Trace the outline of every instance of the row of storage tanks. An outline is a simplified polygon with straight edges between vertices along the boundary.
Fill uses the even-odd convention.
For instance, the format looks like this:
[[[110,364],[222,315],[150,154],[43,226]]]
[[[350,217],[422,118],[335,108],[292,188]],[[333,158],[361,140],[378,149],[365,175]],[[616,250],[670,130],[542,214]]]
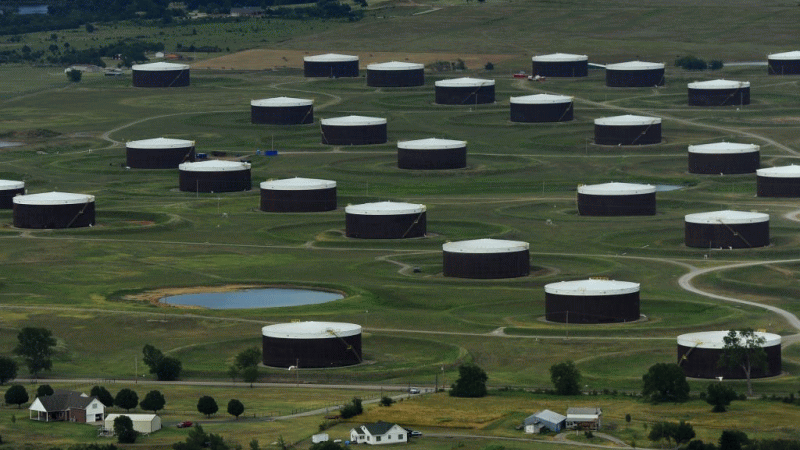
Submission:
[[[611,87],[640,87],[659,86],[664,84],[664,64],[651,62],[631,61],[630,62],[606,65],[606,84]],[[367,86],[378,87],[405,87],[420,86],[424,84],[424,64],[392,61],[367,65]],[[190,65],[162,62],[134,65],[132,69],[133,87],[182,87],[190,85]],[[562,53],[532,56],[532,72],[534,76],[551,77],[583,77],[588,75],[588,56]],[[304,77],[327,77],[334,78],[359,76],[359,56],[330,53],[304,57]],[[768,73],[774,75],[785,75],[800,74],[800,51],[768,54]],[[701,86],[693,87],[689,89],[705,89]]]
[[[309,321],[275,324],[262,327],[262,361],[266,366],[288,368],[317,368],[351,366],[363,362],[362,345],[362,326],[350,323]],[[547,308],[554,304],[559,310],[559,314],[546,313],[546,319],[564,323],[564,308],[572,308],[572,316],[591,320],[577,323],[595,323],[598,317],[615,319],[636,313],[634,320],[638,320],[639,285],[636,283],[589,279],[549,284],[545,286]],[[742,370],[723,367],[719,364],[729,331],[709,331],[684,334],[677,337],[677,362],[687,376],[695,378],[707,378],[744,379],[745,375]],[[752,368],[751,378],[762,378],[780,375],[782,370],[781,347],[781,335],[757,331],[755,337],[763,340],[762,347],[766,355],[766,365]]]

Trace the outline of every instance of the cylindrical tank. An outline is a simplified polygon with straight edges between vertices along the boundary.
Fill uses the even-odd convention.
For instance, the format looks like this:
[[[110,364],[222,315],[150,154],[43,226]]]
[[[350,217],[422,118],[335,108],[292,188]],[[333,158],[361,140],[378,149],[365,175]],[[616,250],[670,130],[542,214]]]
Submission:
[[[785,166],[760,169],[756,171],[757,177],[757,195],[760,197],[800,197],[800,166],[791,165]]]
[[[318,212],[334,210],[337,206],[336,181],[302,178],[291,178],[279,180],[267,181],[260,184],[261,196],[260,210],[268,212]]]
[[[588,75],[588,56],[582,55],[559,53],[542,55],[532,57],[532,74],[545,77],[584,77]]]
[[[773,75],[795,75],[800,74],[800,51],[789,51],[791,52],[777,53],[768,55],[768,74]]]
[[[42,229],[56,229],[86,227],[95,225],[95,197],[91,195],[57,192],[24,195],[18,195],[13,198],[13,222],[15,227],[19,228]]]
[[[24,181],[4,180],[0,180],[0,209],[13,209],[13,198],[18,195],[25,195],[25,185]]]
[[[725,338],[738,339],[740,345],[746,346],[747,344],[738,333],[733,336],[729,336],[730,331],[711,331],[684,334],[677,337],[677,360],[687,377],[711,379],[721,377],[725,379],[746,379],[744,370],[738,367],[731,369],[720,363],[720,359],[724,356]],[[759,340],[764,339],[760,346],[766,354],[766,368],[757,365],[752,365],[751,378],[762,378],[780,375],[782,370],[781,349],[781,336],[776,334],[757,331],[753,335]]]
[[[313,100],[309,99],[304,99],[284,97],[278,97],[251,101],[251,123],[256,124],[289,125],[313,123],[314,119],[313,112]]]
[[[631,115],[624,115],[594,119],[595,143],[601,145],[647,145],[660,143],[662,138],[661,131],[661,118]]]
[[[529,251],[529,246],[528,242],[492,239],[471,240],[445,243],[442,247],[443,253],[443,275],[449,277],[480,279],[489,279],[510,278],[527,276],[530,272]]]
[[[392,61],[384,63],[370,64],[367,67],[367,85],[371,87],[405,87],[420,86],[424,85],[424,64]]]
[[[134,87],[185,87],[190,85],[190,66],[182,64],[163,62],[158,62],[154,63],[132,65],[132,82]]]
[[[336,54],[331,53],[304,57],[304,77],[328,77],[332,78],[349,77],[358,77],[359,73],[359,56]]]
[[[760,163],[760,147],[753,144],[720,142],[700,145],[693,145],[688,147],[688,173],[721,175],[732,174],[743,174],[756,172]]]
[[[246,162],[219,160],[209,160],[197,162],[179,164],[179,191],[212,193],[221,192],[245,191],[251,189],[251,164]]]
[[[510,98],[510,120],[513,122],[561,122],[573,120],[573,97],[560,95],[544,94],[536,94]]]
[[[161,138],[148,139],[126,142],[126,165],[131,168],[138,169],[176,169],[181,163],[194,161],[195,157],[195,142],[190,140],[166,138]]]
[[[346,323],[324,322],[293,322],[266,326],[262,328],[262,350],[263,362],[266,366],[298,369],[348,366],[358,364],[362,361],[362,329],[360,325]]]
[[[486,104],[495,102],[495,80],[464,77],[462,78],[435,81],[435,101],[437,104],[458,105],[465,105]]]
[[[646,87],[663,86],[665,82],[665,65],[662,63],[657,63],[637,61],[632,61],[621,63],[606,65],[606,85],[610,87]]]
[[[577,192],[577,201],[579,214],[586,216],[625,216],[652,215],[656,214],[656,189],[654,185],[612,182],[600,184],[579,186]]]
[[[398,169],[432,170],[457,169],[466,167],[466,141],[432,138],[397,142],[398,154]]]
[[[396,239],[421,237],[426,235],[426,206],[421,204],[413,204],[389,201],[347,206],[345,210],[346,218],[346,237],[372,239]]]
[[[715,80],[688,83],[688,104],[691,106],[723,106],[750,105],[750,82],[744,82],[719,79]]]
[[[590,324],[637,321],[640,317],[640,287],[639,283],[601,279],[590,279],[586,280],[564,281],[545,285],[545,299],[546,319],[553,322]]]
[[[704,248],[748,248],[761,247],[769,245],[769,215],[764,213],[724,210],[710,212],[689,214],[685,215],[685,245],[689,247]]]
[[[352,115],[343,117],[325,119],[321,120],[321,143],[329,145],[361,145],[382,144],[387,142],[387,120],[384,118],[368,117]]]

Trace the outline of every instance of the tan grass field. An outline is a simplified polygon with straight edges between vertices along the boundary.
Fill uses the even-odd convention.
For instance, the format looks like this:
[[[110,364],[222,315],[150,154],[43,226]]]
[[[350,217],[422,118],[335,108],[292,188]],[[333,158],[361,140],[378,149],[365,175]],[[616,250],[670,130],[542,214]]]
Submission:
[[[288,68],[303,69],[303,57],[325,53],[321,51],[317,51],[258,49],[252,49],[198,62],[191,66],[196,69],[223,70],[270,70]],[[464,61],[468,68],[482,67],[488,62],[496,63],[520,57],[520,55],[506,54],[471,54],[449,53],[417,53],[395,52],[372,52],[368,53],[341,51],[331,51],[332,52],[357,55],[362,69],[368,64],[393,61],[421,63],[426,65],[438,61],[455,61],[459,58]]]

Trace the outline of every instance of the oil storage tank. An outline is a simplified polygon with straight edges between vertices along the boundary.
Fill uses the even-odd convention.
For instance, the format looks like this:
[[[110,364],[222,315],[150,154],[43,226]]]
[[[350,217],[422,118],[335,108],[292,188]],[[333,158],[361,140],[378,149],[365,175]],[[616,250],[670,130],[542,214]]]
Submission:
[[[602,279],[588,279],[586,280],[564,281],[545,285],[545,300],[546,320],[554,322],[592,324],[637,321],[640,317],[640,283]]]
[[[535,76],[550,77],[584,77],[588,75],[588,55],[583,55],[560,53],[541,55],[532,57],[532,73]]]
[[[688,104],[691,106],[725,106],[750,105],[750,83],[748,82],[718,79],[709,81],[693,82],[688,84]]]
[[[425,80],[424,75],[424,65],[416,63],[391,61],[383,63],[369,64],[367,67],[367,85],[371,87],[411,87],[424,85]]]
[[[331,78],[350,77],[359,77],[359,56],[329,53],[325,54],[304,57],[304,77],[327,77]]]
[[[357,205],[350,205],[345,208],[346,222],[346,237],[372,239],[396,239],[421,237],[426,235],[426,205],[387,201],[385,202],[368,203]]]
[[[495,102],[495,81],[488,79],[482,79],[466,77],[461,78],[441,80],[435,82],[435,103],[447,105],[466,105],[487,104]]]
[[[800,197],[800,166],[791,165],[760,169],[756,170],[757,180],[757,195],[760,197]]]
[[[0,209],[13,209],[13,198],[18,195],[24,195],[26,191],[24,181],[6,180],[0,180]]]
[[[771,75],[796,75],[800,74],[800,51],[789,51],[791,52],[776,53],[768,55],[768,73]]]
[[[199,192],[208,193],[242,191],[251,190],[251,164],[246,162],[222,160],[209,160],[205,161],[184,163],[179,165],[179,190],[187,192]]]
[[[704,248],[748,248],[761,247],[769,245],[769,215],[764,213],[741,211],[724,210],[710,212],[687,214],[685,218],[685,245],[689,247]]]
[[[665,82],[665,65],[662,63],[658,63],[638,61],[632,61],[614,64],[610,64],[606,66],[606,85],[609,87],[646,87],[663,86]]]
[[[661,129],[662,118],[633,115],[623,115],[594,119],[594,125],[595,143],[601,145],[647,145],[660,143],[662,138]]]
[[[529,123],[550,122],[564,122],[573,120],[573,97],[560,95],[544,94],[535,94],[510,98],[510,120],[513,122],[525,122]]]
[[[336,181],[302,178],[290,178],[261,182],[260,187],[260,210],[267,212],[318,212],[334,210],[337,206]]]
[[[693,145],[688,147],[688,173],[721,175],[734,174],[743,174],[756,172],[760,163],[760,146],[753,144],[720,142],[700,145]]]
[[[156,138],[126,142],[126,165],[131,168],[138,169],[176,169],[181,163],[194,161],[195,157],[195,142],[190,140],[167,138]]]
[[[18,228],[41,229],[57,229],[87,227],[95,225],[95,197],[91,195],[59,192],[22,195],[18,195],[13,198],[13,225]]]
[[[169,87],[185,87],[190,85],[190,66],[182,64],[163,62],[157,62],[153,63],[132,65],[132,82],[134,87],[158,88]]]
[[[478,279],[488,279],[511,278],[527,276],[530,272],[529,247],[528,242],[494,239],[479,239],[444,243],[442,247],[443,253],[443,274],[447,277],[452,277]]]
[[[724,354],[725,339],[731,332],[726,330],[689,333],[677,336],[677,356],[678,364],[683,370],[687,377],[712,379],[720,377],[724,379],[745,379],[746,375],[740,366],[732,369],[718,363]],[[765,367],[753,365],[750,378],[760,378],[776,376],[781,374],[782,369],[781,348],[782,340],[780,335],[755,330],[754,337],[759,340],[763,339],[763,343],[757,346],[761,347],[766,355]],[[740,345],[746,345],[745,341],[737,331],[730,339],[738,339]]]
[[[403,141],[397,142],[398,154],[398,168],[403,169],[428,170],[461,169],[466,167],[467,142],[458,140],[429,138],[419,140]]]
[[[387,142],[387,120],[382,118],[352,115],[342,117],[323,119],[321,121],[321,140],[322,144],[333,145],[361,145],[382,144]]]
[[[263,362],[266,366],[298,369],[307,368],[319,368],[348,366],[358,364],[362,361],[362,326],[348,323],[306,321],[276,324],[262,327],[262,350]]]
[[[579,186],[577,190],[577,201],[579,214],[585,216],[623,216],[656,215],[656,187],[648,184],[610,182],[601,184]]]
[[[251,101],[251,123],[256,124],[285,125],[308,124],[313,123],[314,119],[313,112],[313,100],[287,97],[277,97]]]

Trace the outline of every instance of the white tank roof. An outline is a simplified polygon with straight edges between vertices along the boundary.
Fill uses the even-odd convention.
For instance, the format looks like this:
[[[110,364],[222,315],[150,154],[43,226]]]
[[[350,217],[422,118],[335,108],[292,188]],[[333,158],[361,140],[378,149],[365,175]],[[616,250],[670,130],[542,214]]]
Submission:
[[[331,53],[327,53],[329,54],[324,54],[304,57],[304,61],[309,62],[339,62],[358,61],[359,57],[358,56],[339,54]]]
[[[787,166],[783,166],[768,168],[758,169],[756,172],[757,176],[780,178],[800,178],[800,166],[792,165]]]
[[[295,322],[278,324],[266,326],[262,328],[262,335],[267,337],[291,339],[335,339],[343,337],[353,336],[361,334],[362,328],[360,325],[348,323],[326,322],[307,321],[305,322]]]
[[[179,139],[167,138],[159,137],[161,138],[156,138],[133,141],[126,142],[126,148],[145,149],[165,149],[191,147],[195,145],[194,141]]]
[[[369,64],[367,67],[368,70],[394,71],[413,70],[417,70],[424,69],[424,64],[405,62],[392,61],[390,62]]]
[[[399,149],[416,150],[435,150],[452,149],[465,147],[467,143],[466,141],[432,138],[426,138],[428,139],[423,139],[407,141],[401,141],[396,144]]]
[[[596,279],[588,279],[586,280],[565,281],[547,284],[544,287],[546,293],[561,295],[582,296],[606,296],[628,294],[641,291],[639,283],[612,280]]]
[[[529,249],[529,243],[521,241],[502,240],[487,238],[482,239],[470,240],[444,243],[442,247],[443,252],[456,253],[480,254],[499,253],[508,253],[524,251]]]
[[[536,56],[532,57],[532,61],[537,62],[567,62],[584,61],[588,61],[588,55],[583,55],[560,53],[555,53],[553,54],[549,54]]]
[[[631,126],[652,125],[661,123],[661,118],[633,115],[619,115],[621,116],[616,116],[600,118],[594,120],[594,125],[615,126]]]
[[[717,89],[721,90],[728,89],[750,88],[750,83],[746,81],[735,81],[731,80],[717,79],[718,80],[713,80],[688,83],[688,89],[710,89],[712,90]]]
[[[244,162],[223,160],[209,160],[205,161],[181,163],[178,167],[180,171],[199,172],[216,172],[237,171],[250,170],[252,164]]]
[[[744,224],[765,222],[769,221],[769,215],[765,213],[726,210],[710,212],[687,214],[685,217],[685,222],[699,224],[710,224],[714,225],[723,224]]]
[[[132,70],[137,71],[166,71],[187,70],[191,69],[189,65],[172,63],[166,62],[156,62],[154,63],[140,64],[132,66]]]
[[[346,214],[365,215],[400,215],[421,213],[426,211],[426,206],[422,204],[416,204],[397,202],[385,201],[387,202],[378,202],[347,206],[345,209]]]
[[[388,119],[382,118],[351,115],[349,116],[325,119],[321,119],[321,125],[332,126],[368,126],[386,124]]]
[[[560,95],[546,94],[535,94],[516,97],[510,97],[510,103],[515,104],[549,104],[570,103],[573,101],[573,97]]]
[[[662,63],[658,63],[638,61],[631,61],[627,62],[611,64],[606,65],[606,70],[649,70],[664,69],[665,65]]]
[[[470,87],[495,86],[495,80],[486,79],[482,79],[467,77],[462,77],[462,78],[439,80],[434,83],[436,87]]]
[[[592,195],[607,195],[614,196],[635,195],[655,193],[657,187],[647,184],[621,183],[619,182],[610,182],[601,184],[579,186],[577,190],[579,194]]]
[[[785,52],[772,54],[768,55],[768,59],[775,60],[800,60],[800,51],[792,51],[788,52]]]
[[[0,180],[0,190],[12,190],[24,188],[25,185],[24,181],[2,180]]]
[[[688,147],[688,153],[711,154],[737,154],[759,152],[760,146],[753,144],[720,142],[719,143],[715,143],[696,145],[692,145]]]
[[[285,97],[276,97],[274,98],[261,99],[255,100],[251,100],[251,106],[264,107],[287,107],[308,106],[313,104],[313,100],[309,99],[305,99]]]
[[[13,199],[13,203],[23,205],[53,205],[76,204],[89,203],[94,202],[95,197],[91,195],[70,193],[57,192],[53,192],[36,194],[22,195],[15,196]]]
[[[316,179],[312,179],[296,177],[294,178],[265,181],[260,184],[260,188],[264,190],[311,190],[328,189],[333,188],[337,185],[335,181]]]
[[[724,338],[728,335],[729,331],[713,331],[689,333],[677,336],[677,344],[681,346],[694,348],[694,347],[706,349],[721,349],[725,347]],[[756,331],[754,333],[756,337],[760,337],[766,339],[762,347],[769,347],[781,344],[782,337],[776,334]]]

